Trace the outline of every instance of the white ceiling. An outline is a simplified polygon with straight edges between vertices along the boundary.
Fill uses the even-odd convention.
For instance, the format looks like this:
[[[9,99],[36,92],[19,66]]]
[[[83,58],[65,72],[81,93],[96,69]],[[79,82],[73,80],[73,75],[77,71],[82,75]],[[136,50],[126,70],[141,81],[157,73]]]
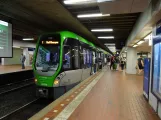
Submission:
[[[100,11],[104,14],[117,14],[130,13],[143,12],[148,5],[149,1],[150,0],[115,0],[117,1],[110,2],[106,2],[98,3],[98,5],[100,9]]]

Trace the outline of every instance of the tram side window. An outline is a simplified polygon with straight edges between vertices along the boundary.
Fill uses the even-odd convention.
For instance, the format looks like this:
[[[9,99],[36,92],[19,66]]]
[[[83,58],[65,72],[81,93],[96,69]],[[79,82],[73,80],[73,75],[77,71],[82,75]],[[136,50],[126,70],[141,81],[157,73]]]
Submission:
[[[87,66],[89,63],[89,50],[87,50],[87,55],[86,53],[87,59]]]
[[[84,65],[84,59],[82,46],[80,46],[80,52],[79,50],[80,60],[80,68],[82,69]]]
[[[93,58],[93,64],[97,63],[96,62],[96,53],[95,52],[92,53],[93,55],[92,54]]]
[[[63,61],[63,68],[66,69],[70,69],[71,67],[71,50],[70,46],[64,46],[64,50]]]
[[[74,50],[73,53],[74,57],[73,55],[74,59],[74,68],[76,69],[80,68],[79,55],[79,51],[78,46],[75,46],[73,50]]]
[[[83,49],[83,56],[84,68],[86,68],[87,60],[87,54],[86,49]]]
[[[91,50],[89,56],[90,60],[89,61],[91,67],[92,65],[92,52]]]

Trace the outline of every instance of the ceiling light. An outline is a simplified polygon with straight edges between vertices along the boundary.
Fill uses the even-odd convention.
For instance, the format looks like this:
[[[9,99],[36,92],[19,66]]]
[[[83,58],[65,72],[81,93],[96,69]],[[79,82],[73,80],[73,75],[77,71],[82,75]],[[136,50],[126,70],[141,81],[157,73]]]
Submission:
[[[78,18],[86,18],[93,17],[97,17],[110,16],[110,14],[106,14],[98,13],[94,13],[92,14],[85,14],[77,15]]]
[[[13,46],[13,48],[21,48],[18,46]]]
[[[106,43],[103,45],[107,45],[108,47],[108,45],[113,46],[115,46],[115,43]]]
[[[100,39],[114,39],[114,36],[100,36],[102,37],[97,37]]]
[[[150,33],[149,35],[148,35],[143,39],[147,40],[145,39],[150,39],[151,35]]]
[[[116,1],[114,0],[97,0],[98,3],[103,2],[107,2]]]
[[[139,45],[135,45],[132,47],[137,47]]]
[[[88,4],[95,3],[108,2],[115,1],[113,0],[64,0],[64,4],[69,5],[83,4]]]
[[[139,45],[143,43],[145,41],[139,41],[137,44]]]
[[[90,31],[95,32],[109,32],[114,30],[112,29],[93,29]]]
[[[64,3],[64,4],[68,5],[81,4],[94,3],[98,2],[97,1],[89,0],[65,0]]]
[[[34,40],[34,38],[23,38],[24,41],[27,41]]]

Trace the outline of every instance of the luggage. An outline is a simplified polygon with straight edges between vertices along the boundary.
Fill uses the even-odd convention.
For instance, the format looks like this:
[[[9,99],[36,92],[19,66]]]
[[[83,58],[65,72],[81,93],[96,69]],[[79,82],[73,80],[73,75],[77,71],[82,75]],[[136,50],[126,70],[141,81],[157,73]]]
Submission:
[[[115,62],[113,65],[113,69],[116,70],[117,68],[117,64]]]

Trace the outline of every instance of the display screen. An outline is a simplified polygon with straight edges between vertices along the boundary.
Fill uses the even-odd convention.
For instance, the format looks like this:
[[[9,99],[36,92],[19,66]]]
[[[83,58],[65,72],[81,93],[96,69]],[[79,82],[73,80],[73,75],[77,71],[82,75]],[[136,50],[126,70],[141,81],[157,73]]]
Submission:
[[[160,98],[161,96],[161,87],[160,83],[161,85],[160,74],[161,76],[160,71],[161,57],[160,53],[161,49],[161,43],[157,43],[156,45],[155,43],[153,50],[154,50],[153,53],[154,53],[153,58],[153,92],[158,95],[159,95]]]
[[[59,43],[59,41],[49,40],[43,40],[42,39],[41,44],[52,44],[55,45],[53,44],[58,45]]]
[[[4,58],[5,57],[12,57],[12,24],[5,22],[0,20],[0,57]]]

